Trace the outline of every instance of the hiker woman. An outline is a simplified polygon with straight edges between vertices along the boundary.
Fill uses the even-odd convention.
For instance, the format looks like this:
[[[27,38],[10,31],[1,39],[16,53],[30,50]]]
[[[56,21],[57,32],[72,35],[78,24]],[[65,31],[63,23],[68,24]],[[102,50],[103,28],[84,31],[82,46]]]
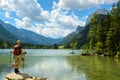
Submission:
[[[14,63],[16,63],[12,65],[14,68],[15,73],[20,73],[19,70],[20,65],[21,61],[22,48],[21,41],[19,40],[17,40],[16,44],[14,46],[14,52],[13,50],[14,58]]]

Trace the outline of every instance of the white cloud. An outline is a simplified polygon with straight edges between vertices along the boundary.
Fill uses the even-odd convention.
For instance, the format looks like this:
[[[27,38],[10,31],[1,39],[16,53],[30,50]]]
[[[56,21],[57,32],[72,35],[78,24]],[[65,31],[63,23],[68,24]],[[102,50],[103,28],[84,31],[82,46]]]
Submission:
[[[6,0],[0,0],[0,9],[4,9],[8,8],[8,4]]]
[[[42,29],[44,25],[42,24],[36,23],[35,26],[33,26],[32,30],[39,34],[41,34]]]
[[[20,27],[27,28],[32,26],[31,23],[30,19],[28,17],[24,17],[22,20],[16,19],[14,20],[16,25]]]
[[[60,0],[58,4],[56,4],[54,5],[61,7],[59,8],[70,9],[79,9],[80,10],[89,8],[102,4],[109,4],[119,1],[117,0]]]
[[[50,13],[47,11],[43,10],[39,3],[38,4],[37,0],[2,0],[2,1],[0,0],[0,5],[1,3],[0,7],[1,9],[6,11],[5,16],[6,18],[10,18],[10,16],[9,12],[11,11],[15,13],[18,18],[19,16],[19,19],[17,18],[14,19],[16,26],[22,27],[23,28],[28,29],[30,30],[46,36],[49,37],[47,36],[54,37],[62,37],[66,35],[72,31],[76,29],[75,28],[79,25],[84,25],[85,23],[79,20],[79,19],[76,15],[72,14],[70,15],[66,15],[70,12],[66,11],[63,11],[60,6],[58,6],[62,0],[58,3],[54,2],[53,8],[51,12]]]
[[[15,12],[17,16],[22,17],[27,17],[31,19],[33,21],[41,21],[46,20],[46,19],[48,16],[49,12],[48,11],[44,11],[41,7],[39,3],[38,4],[37,0],[4,0],[0,1],[1,6],[0,7],[1,9]]]
[[[47,37],[51,37],[55,38],[64,37],[69,33],[72,32],[68,29],[64,30],[60,28],[46,28],[42,29],[42,30],[41,34],[45,35]]]
[[[9,21],[4,22],[10,24]]]
[[[5,17],[7,18],[11,18],[10,15],[10,14],[7,10],[5,13]]]
[[[73,14],[67,15],[69,12],[70,11],[64,11],[57,6],[56,7],[56,3],[54,1],[53,11],[52,9],[50,16],[51,14],[50,20],[52,23],[56,23],[60,25],[56,25],[59,27],[65,29],[74,29],[79,25],[84,25],[84,22],[80,21],[78,17],[79,16],[77,16]]]
[[[58,23],[54,22],[46,22],[44,23],[44,27],[47,26],[49,28],[59,27],[60,25]]]
[[[84,25],[84,23],[78,19],[78,17],[73,14],[74,15],[69,16],[63,15],[60,17],[59,16],[58,22],[60,22],[60,23],[63,27],[68,29],[69,28],[73,29],[77,27],[79,25]]]

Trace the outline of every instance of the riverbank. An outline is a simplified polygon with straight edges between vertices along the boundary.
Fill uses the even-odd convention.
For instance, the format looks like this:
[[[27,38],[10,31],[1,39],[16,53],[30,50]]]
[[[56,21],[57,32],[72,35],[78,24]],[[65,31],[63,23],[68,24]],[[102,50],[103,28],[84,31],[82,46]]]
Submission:
[[[115,59],[119,59],[120,57],[120,52],[115,53],[117,54],[111,52],[107,53],[109,52],[98,53],[100,52],[96,53],[94,51],[91,55],[91,52],[90,54],[88,50],[84,50],[81,55],[84,56],[103,56],[114,57]]]

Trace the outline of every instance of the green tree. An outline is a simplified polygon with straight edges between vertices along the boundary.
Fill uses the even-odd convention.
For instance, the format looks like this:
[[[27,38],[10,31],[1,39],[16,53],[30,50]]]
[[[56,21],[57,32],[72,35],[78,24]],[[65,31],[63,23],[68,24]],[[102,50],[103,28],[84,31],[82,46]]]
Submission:
[[[101,42],[97,42],[96,45],[95,53],[97,53],[99,55],[103,54],[103,48],[102,50],[103,46],[103,43]]]
[[[71,55],[72,54],[74,54],[74,48],[76,47],[77,43],[77,41],[73,38],[70,45],[71,45],[72,49]]]
[[[90,49],[99,49],[100,48],[103,49],[103,46],[102,47],[97,46],[98,43],[104,44],[105,43],[105,37],[106,37],[106,25],[104,25],[106,23],[107,20],[105,22],[105,18],[107,17],[105,15],[94,14],[92,19],[91,19],[91,25],[90,26],[89,34],[88,35],[90,39],[89,44],[90,43]],[[104,24],[103,24],[104,23]]]
[[[54,45],[54,49],[58,49],[58,45],[55,43]]]
[[[96,41],[95,37],[96,33],[96,29],[97,25],[96,27],[97,21],[97,17],[96,19],[97,15],[95,13],[91,19],[90,26],[90,28],[88,36],[90,39],[89,44],[90,42],[90,49],[93,49],[95,45]]]
[[[105,45],[106,43],[106,48],[108,52],[112,52],[112,55],[116,55],[118,53],[116,52],[120,50],[120,36],[119,38],[120,34],[120,5],[119,7],[120,2],[119,0],[116,7],[115,3],[110,12],[110,24],[109,22],[110,26],[108,29],[108,31],[106,35],[106,41]],[[110,54],[111,56],[111,53]]]
[[[5,48],[9,48],[9,41],[5,41],[5,42],[2,44],[3,48],[7,49]]]

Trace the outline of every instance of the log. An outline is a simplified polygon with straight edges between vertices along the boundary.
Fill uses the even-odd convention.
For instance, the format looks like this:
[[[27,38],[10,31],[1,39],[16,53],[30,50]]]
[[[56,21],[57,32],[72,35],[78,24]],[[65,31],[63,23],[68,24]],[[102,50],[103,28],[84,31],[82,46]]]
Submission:
[[[18,74],[14,73],[10,73],[6,75],[3,80],[46,80],[46,78],[43,78],[31,76],[26,73],[20,73]]]

